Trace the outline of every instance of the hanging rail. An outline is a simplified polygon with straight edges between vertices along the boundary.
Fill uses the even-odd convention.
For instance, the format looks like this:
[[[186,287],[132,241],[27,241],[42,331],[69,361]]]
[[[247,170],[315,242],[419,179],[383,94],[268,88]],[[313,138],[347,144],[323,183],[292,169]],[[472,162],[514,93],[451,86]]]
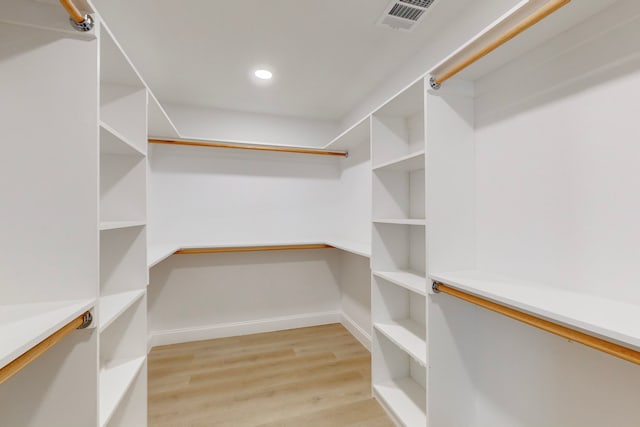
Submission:
[[[75,330],[79,329],[83,329],[89,326],[92,321],[92,317],[91,312],[87,311],[76,318],[33,347],[11,362],[0,369],[0,384],[2,384],[51,348],[65,337]]]
[[[316,249],[334,248],[333,246],[326,244],[302,244],[298,245],[281,245],[259,246],[229,247],[203,248],[180,249],[175,252],[175,254],[194,254],[217,253],[251,252],[262,251],[272,251],[293,250]]]
[[[93,29],[94,23],[93,18],[88,14],[83,14],[77,7],[73,2],[73,0],[59,0],[61,4],[66,10],[70,17],[70,22],[73,27],[77,30],[83,32],[87,32]]]
[[[242,149],[241,150],[267,151],[319,155],[348,157],[348,151],[335,151],[316,149],[280,146],[258,145],[224,142],[210,141],[179,140],[157,139],[148,139],[148,142],[154,144],[165,144],[174,145],[193,146],[213,148]]]
[[[458,290],[440,282],[434,281],[433,286],[434,292],[447,294],[505,316],[567,339],[606,353],[630,362],[640,365],[640,352],[634,350],[584,333],[547,320],[505,306],[468,293]]]
[[[430,86],[434,89],[438,89],[442,83],[449,79],[488,54],[553,13],[570,2],[572,0],[551,0],[543,6],[508,30],[500,35],[498,37],[469,55],[469,56],[454,64],[444,71],[439,72],[437,75],[430,78]]]

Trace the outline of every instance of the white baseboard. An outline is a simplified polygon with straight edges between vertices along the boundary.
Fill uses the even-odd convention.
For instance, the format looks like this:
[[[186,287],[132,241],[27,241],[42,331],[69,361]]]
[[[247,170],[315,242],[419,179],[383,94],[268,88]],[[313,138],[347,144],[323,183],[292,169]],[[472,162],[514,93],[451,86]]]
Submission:
[[[241,322],[237,322],[161,331],[150,331],[149,348],[157,346],[212,339],[268,332],[335,323],[341,322],[341,311],[331,311],[330,312],[308,313],[297,315],[278,317]]]
[[[372,342],[370,333],[366,331],[361,327],[350,317],[343,312],[340,312],[340,322],[361,344],[371,352],[371,342]]]

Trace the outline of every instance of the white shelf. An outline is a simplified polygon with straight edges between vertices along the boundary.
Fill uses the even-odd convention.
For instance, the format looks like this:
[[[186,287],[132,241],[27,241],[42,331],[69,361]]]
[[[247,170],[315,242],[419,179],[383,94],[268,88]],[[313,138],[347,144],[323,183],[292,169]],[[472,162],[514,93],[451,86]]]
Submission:
[[[148,268],[152,267],[174,254],[181,247],[177,245],[167,244],[155,244],[147,246],[147,260]]]
[[[86,311],[94,306],[96,300],[69,301],[42,303],[7,305],[0,305],[0,367],[3,367]]]
[[[143,221],[102,221],[100,224],[100,230],[109,230],[126,228],[133,227],[145,226],[147,222]]]
[[[371,255],[371,249],[370,245],[365,244],[357,242],[347,241],[343,241],[335,240],[327,242],[327,244],[341,250],[348,252],[365,257],[369,258]]]
[[[364,141],[368,144],[370,135],[370,122],[369,116],[365,117],[343,132],[322,148],[328,150],[347,150],[356,146]]]
[[[373,275],[381,278],[404,288],[421,295],[426,295],[427,280],[424,274],[410,270],[403,271],[373,271]]]
[[[538,283],[526,282],[480,271],[473,270],[438,274],[432,274],[431,278],[461,290],[516,309],[548,319],[591,334],[640,350],[640,306],[592,295],[551,287]]]
[[[140,298],[144,295],[145,291],[143,290],[137,290],[101,297],[99,300],[99,333],[104,330],[123,313]]]
[[[382,170],[387,171],[397,171],[410,172],[425,169],[425,150],[421,150],[401,157],[372,167],[374,171],[378,171]]]
[[[426,367],[426,328],[412,319],[400,319],[398,320],[390,320],[375,323],[374,327],[391,341],[407,353],[422,366]]]
[[[406,427],[425,426],[427,422],[426,413],[426,391],[413,380],[409,378],[400,378],[373,386],[376,395],[381,400],[384,405],[395,417],[399,421]]]
[[[252,242],[208,243],[169,244],[156,244],[148,246],[147,250],[148,266],[150,268],[156,265],[170,256],[180,249],[204,249],[227,248],[273,246],[304,245],[321,244],[329,245],[341,250],[365,257],[370,257],[370,246],[362,243],[349,241],[336,241],[323,242],[313,241],[293,241],[275,242],[271,241],[261,242]]]
[[[104,121],[100,120],[99,127],[100,125],[100,149],[101,153],[109,154],[132,155],[143,157],[146,154],[139,150],[130,140]]]
[[[100,370],[100,397],[99,418],[101,427],[106,426],[127,391],[146,360],[146,356],[131,360]]]
[[[373,222],[375,223],[388,224],[409,225],[426,226],[426,219],[374,219]]]
[[[165,138],[180,139],[181,137],[176,127],[160,103],[150,90],[149,92],[148,115],[148,135],[159,138]]]

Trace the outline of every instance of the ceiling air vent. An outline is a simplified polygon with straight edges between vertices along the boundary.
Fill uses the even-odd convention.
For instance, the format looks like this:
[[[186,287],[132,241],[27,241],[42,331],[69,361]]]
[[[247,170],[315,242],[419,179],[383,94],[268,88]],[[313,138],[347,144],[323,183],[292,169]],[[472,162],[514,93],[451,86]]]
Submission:
[[[428,7],[431,6],[434,0],[394,0],[386,7],[382,16],[378,22],[378,25],[389,27],[395,30],[407,31],[411,31],[419,20],[423,17]]]

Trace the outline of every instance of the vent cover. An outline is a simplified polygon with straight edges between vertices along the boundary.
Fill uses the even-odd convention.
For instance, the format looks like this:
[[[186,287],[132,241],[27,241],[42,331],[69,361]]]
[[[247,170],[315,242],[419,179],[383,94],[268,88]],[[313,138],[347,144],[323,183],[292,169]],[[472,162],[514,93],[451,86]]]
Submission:
[[[378,25],[392,28],[393,30],[411,31],[415,25],[423,16],[428,8],[436,0],[394,0],[386,7],[382,17],[378,20]]]

